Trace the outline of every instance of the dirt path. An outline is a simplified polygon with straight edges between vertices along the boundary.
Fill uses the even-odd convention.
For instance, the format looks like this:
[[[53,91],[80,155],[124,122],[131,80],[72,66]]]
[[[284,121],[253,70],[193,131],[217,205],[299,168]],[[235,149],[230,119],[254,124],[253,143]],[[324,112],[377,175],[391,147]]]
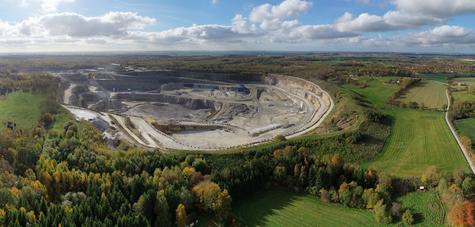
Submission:
[[[451,101],[450,96],[448,90],[446,90],[446,94],[448,103],[446,111],[445,118],[446,122],[450,129],[464,155],[473,173],[475,174],[475,166],[474,164],[470,158],[469,152],[462,143],[455,129],[449,119],[449,110],[451,105]]]
[[[72,94],[72,90],[77,86],[75,84],[71,84],[64,92],[63,103],[67,105],[70,105],[71,103],[70,99],[71,99]]]

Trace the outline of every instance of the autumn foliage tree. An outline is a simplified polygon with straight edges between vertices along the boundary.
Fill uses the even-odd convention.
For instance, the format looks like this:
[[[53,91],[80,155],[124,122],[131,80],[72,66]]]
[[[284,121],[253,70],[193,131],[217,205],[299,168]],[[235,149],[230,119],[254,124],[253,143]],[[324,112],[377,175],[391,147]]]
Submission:
[[[231,212],[231,198],[226,189],[222,191],[218,184],[213,182],[207,181],[194,186],[192,190],[198,202],[198,207],[204,211],[210,214],[214,214],[218,219],[225,220]]]
[[[451,225],[454,226],[463,226],[461,227],[470,226],[474,226],[475,224],[475,205],[473,202],[469,201],[465,201],[465,202],[454,205],[450,211],[449,216],[449,220]]]

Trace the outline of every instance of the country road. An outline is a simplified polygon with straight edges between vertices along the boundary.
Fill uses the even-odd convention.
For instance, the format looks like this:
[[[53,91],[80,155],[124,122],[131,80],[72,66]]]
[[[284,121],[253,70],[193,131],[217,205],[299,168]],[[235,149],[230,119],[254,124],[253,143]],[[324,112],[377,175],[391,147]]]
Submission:
[[[470,154],[469,153],[462,143],[455,129],[449,119],[449,112],[451,104],[451,101],[449,93],[447,88],[446,92],[447,100],[448,103],[445,116],[445,119],[452,133],[455,138],[467,161],[473,173],[475,174],[475,166],[470,158]]]

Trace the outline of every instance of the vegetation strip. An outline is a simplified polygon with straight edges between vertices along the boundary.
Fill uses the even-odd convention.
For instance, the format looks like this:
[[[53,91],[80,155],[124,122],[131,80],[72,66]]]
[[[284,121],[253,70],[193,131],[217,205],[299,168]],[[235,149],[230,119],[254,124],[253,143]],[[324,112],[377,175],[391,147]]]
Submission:
[[[447,108],[445,116],[445,119],[449,127],[452,134],[455,138],[457,142],[457,143],[461,150],[473,173],[475,174],[475,166],[472,161],[471,161],[469,152],[465,147],[461,141],[455,129],[449,119],[449,112],[451,104],[451,99],[448,91],[447,89],[446,94],[448,102]]]

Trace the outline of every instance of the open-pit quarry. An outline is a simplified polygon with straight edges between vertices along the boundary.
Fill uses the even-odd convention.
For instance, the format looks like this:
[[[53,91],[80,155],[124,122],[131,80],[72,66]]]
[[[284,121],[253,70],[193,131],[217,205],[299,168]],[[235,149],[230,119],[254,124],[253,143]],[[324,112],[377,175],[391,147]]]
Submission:
[[[329,94],[313,83],[299,78],[277,75],[269,75],[261,76],[163,71],[131,72],[99,72],[65,73],[59,74],[63,82],[63,104],[76,118],[90,121],[103,131],[105,137],[112,141],[125,140],[131,143],[150,148],[189,150],[219,150],[242,146],[249,146],[267,142],[280,135],[290,138],[307,133],[317,128],[333,108],[333,102]]]

